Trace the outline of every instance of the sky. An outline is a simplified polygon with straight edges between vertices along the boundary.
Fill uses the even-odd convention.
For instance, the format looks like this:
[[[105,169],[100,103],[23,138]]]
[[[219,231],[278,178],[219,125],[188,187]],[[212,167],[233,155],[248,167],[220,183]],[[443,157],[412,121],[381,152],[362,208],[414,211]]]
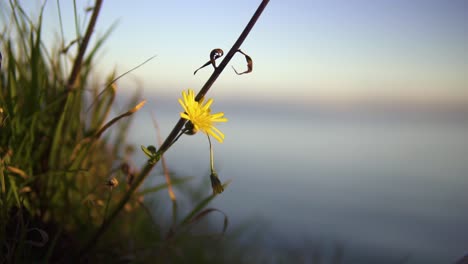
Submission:
[[[416,101],[468,102],[468,2],[464,0],[341,0],[316,1],[312,0],[271,0],[267,7],[241,48],[253,58],[253,73],[237,76],[228,66],[209,94],[232,98],[248,98],[284,100],[292,102],[341,101],[360,99],[380,99]],[[261,2],[251,0],[229,1],[200,0],[196,1],[160,1],[148,0],[132,1],[115,0],[105,1],[97,25],[96,34],[101,35],[114,23],[118,23],[96,63],[100,73],[104,75],[115,69],[119,75],[155,55],[154,59],[119,81],[119,87],[130,90],[140,85],[147,94],[160,94],[178,96],[183,89],[189,88],[200,89],[211,73],[213,68],[208,67],[193,75],[193,71],[206,62],[212,49],[221,48],[227,53]],[[58,22],[57,1],[48,0],[45,11],[45,20],[50,40],[54,39],[59,31]],[[74,33],[73,14],[73,1],[60,1],[65,30],[66,39],[71,42]],[[80,24],[84,26],[89,16],[85,16],[84,9],[94,2],[89,0],[77,1]],[[230,63],[240,71],[247,67],[243,56],[236,56]],[[31,12],[37,11],[41,1],[22,1]]]

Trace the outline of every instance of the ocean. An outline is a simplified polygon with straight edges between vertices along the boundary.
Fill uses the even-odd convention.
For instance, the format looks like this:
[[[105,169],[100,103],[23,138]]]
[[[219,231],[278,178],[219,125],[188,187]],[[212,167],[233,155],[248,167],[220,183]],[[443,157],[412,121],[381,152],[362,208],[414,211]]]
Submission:
[[[222,101],[214,104],[214,112],[223,110],[230,121],[217,126],[227,135],[224,144],[214,142],[215,166],[222,181],[233,180],[227,189],[209,205],[226,213],[232,227],[248,222],[263,232],[265,248],[304,248],[310,244],[317,245],[330,251],[337,247],[342,248],[343,263],[421,263],[452,263],[468,253],[468,178],[468,116],[456,111],[406,109],[399,107],[392,108],[364,107],[352,109],[340,109],[261,102],[246,102]],[[197,188],[204,185],[208,196],[211,192],[209,181],[209,150],[205,135],[198,134],[193,136],[183,136],[165,155],[169,168],[179,176],[194,176]],[[177,101],[160,103],[149,100],[144,111],[138,112],[132,126],[130,142],[138,146],[156,144],[156,134],[151,118],[151,112],[157,119],[163,139],[177,121],[180,110]],[[155,173],[145,184],[164,182],[160,174]],[[139,166],[145,162],[144,156],[138,151],[135,161]],[[184,195],[179,189],[176,195]]]

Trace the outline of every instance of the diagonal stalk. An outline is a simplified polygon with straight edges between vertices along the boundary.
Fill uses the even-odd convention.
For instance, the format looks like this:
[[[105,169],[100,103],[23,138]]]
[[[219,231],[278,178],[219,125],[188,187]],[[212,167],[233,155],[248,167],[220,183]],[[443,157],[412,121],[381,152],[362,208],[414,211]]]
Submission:
[[[214,71],[210,77],[195,98],[196,101],[198,101],[205,96],[211,87],[227,65],[232,58],[240,47],[248,35],[263,11],[268,4],[269,0],[263,0],[262,2],[241,34],[237,40],[229,51],[226,56]],[[168,149],[171,144],[172,140],[176,137],[178,133],[183,127],[185,123],[185,119],[180,118],[178,122],[173,129],[162,145],[161,144],[160,151],[163,153]]]
[[[103,1],[104,0],[96,0],[93,12],[86,31],[84,37],[79,46],[77,57],[75,58],[71,73],[67,82],[67,90],[69,91],[73,89],[80,72],[84,56],[86,50],[95,27],[97,20]]]
[[[132,195],[139,186],[149,174],[161,157],[169,148],[174,140],[182,129],[185,123],[185,119],[180,118],[166,139],[160,147],[155,156],[156,156],[155,162],[149,162],[144,166],[139,175],[137,175],[133,183],[114,209],[113,209],[108,218],[104,220],[101,226],[97,230],[91,238],[78,253],[81,256],[85,255],[96,243],[99,238],[107,229],[125,205],[130,199]],[[215,70],[197,95],[195,99],[197,101],[204,97],[211,87],[230,61],[240,47],[248,35],[269,2],[269,0],[263,0],[237,40],[228,52],[226,56]]]

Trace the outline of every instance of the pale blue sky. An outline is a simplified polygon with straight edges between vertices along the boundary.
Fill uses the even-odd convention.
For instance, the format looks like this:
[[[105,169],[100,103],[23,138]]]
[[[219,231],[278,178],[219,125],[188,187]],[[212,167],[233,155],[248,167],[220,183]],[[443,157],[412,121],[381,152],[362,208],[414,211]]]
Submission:
[[[449,98],[468,99],[468,4],[466,0],[341,0],[314,1],[310,0],[272,0],[241,48],[255,60],[253,74],[237,76],[228,67],[211,92],[217,96],[259,96],[306,102],[320,98],[337,99],[360,97],[394,97],[416,99]],[[155,1],[150,0],[132,1],[115,0],[105,1],[98,23],[97,34],[101,33],[114,22],[118,20],[118,25],[107,43],[98,66],[103,73],[108,72],[115,67],[120,74],[156,54],[155,59],[133,73],[119,84],[123,87],[134,86],[134,80],[138,78],[146,93],[178,95],[182,89],[191,88],[199,89],[210,75],[212,68],[203,69],[194,77],[192,72],[205,62],[211,49],[222,48],[227,52],[241,32],[260,2],[251,0],[231,1]],[[72,0],[60,1],[69,40],[74,33]],[[46,12],[46,23],[51,27],[50,36],[58,31],[56,1],[49,0]],[[245,59],[239,55],[230,63],[240,70],[245,68]],[[91,5],[93,1],[77,1],[82,20],[85,7]],[[31,5],[31,9],[38,6],[37,2]]]

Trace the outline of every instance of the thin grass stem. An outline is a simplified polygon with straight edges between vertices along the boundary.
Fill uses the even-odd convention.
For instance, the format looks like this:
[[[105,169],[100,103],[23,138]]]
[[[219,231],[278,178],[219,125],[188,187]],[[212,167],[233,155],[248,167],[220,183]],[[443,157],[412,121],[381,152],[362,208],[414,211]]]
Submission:
[[[173,203],[175,203],[176,199],[176,196],[173,190],[168,167],[165,161],[165,160],[164,156],[161,156],[161,162],[163,169],[164,174],[168,187],[168,193],[170,198]],[[162,144],[162,141],[160,129],[157,121],[153,114],[152,116],[152,120],[157,133],[158,146]]]
[[[85,52],[89,43],[90,39],[95,27],[97,20],[103,1],[104,0],[96,0],[96,1],[92,15],[86,31],[83,39],[80,43],[78,52],[73,65],[72,70],[67,83],[67,90],[72,90],[77,79],[81,68]],[[75,16],[76,18],[76,13]]]
[[[113,191],[113,189],[111,186],[110,189],[109,194],[107,199],[105,208],[103,218],[103,223],[105,220],[108,212],[109,206],[111,199]]]

